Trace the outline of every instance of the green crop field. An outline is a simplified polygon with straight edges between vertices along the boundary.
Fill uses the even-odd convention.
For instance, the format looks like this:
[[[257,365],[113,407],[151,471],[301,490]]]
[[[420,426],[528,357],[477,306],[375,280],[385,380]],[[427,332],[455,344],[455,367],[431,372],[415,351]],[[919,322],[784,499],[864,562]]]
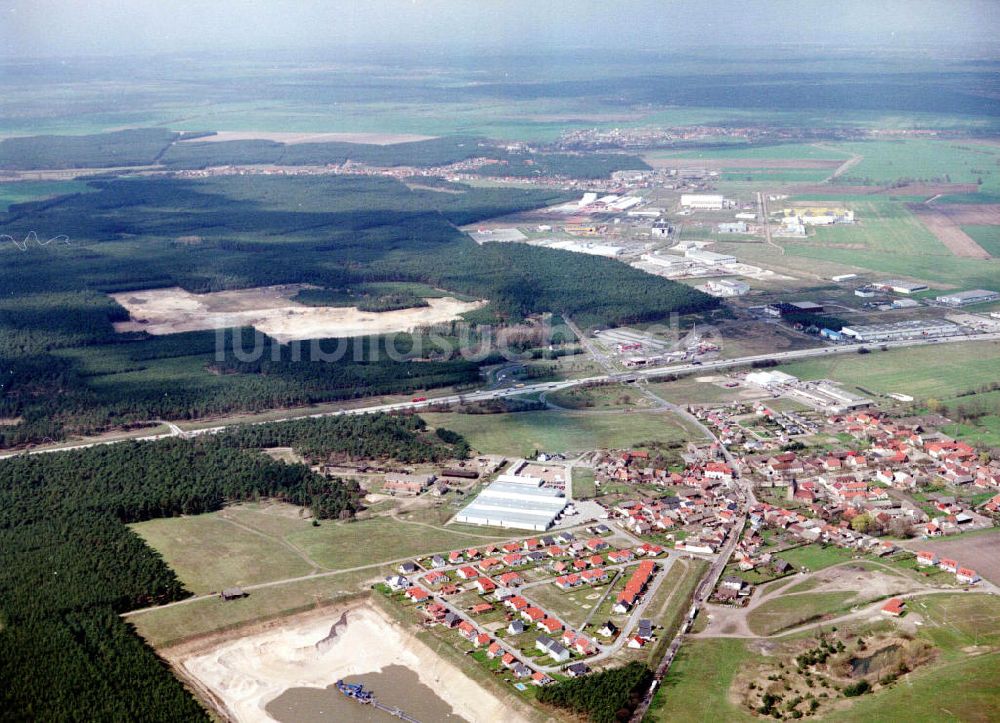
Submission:
[[[1000,257],[1000,226],[992,225],[987,226],[977,225],[970,226],[962,226],[962,230],[972,238],[992,256],[996,257]]]
[[[668,414],[640,412],[619,413],[605,413],[539,411],[492,415],[446,414],[421,414],[431,426],[442,426],[462,434],[478,452],[518,456],[530,456],[535,450],[558,453],[589,450],[599,448],[621,448],[639,446],[646,442],[674,442],[696,438],[696,434],[682,425],[676,418]]]
[[[854,388],[861,387],[879,393],[897,392],[913,396],[920,401],[930,398],[944,399],[995,381],[1000,381],[1000,342],[984,341],[899,349],[862,355],[837,355],[833,357],[802,361],[781,366],[782,370],[804,379],[832,379]]]
[[[955,183],[975,183],[981,178],[983,191],[994,191],[1000,188],[1000,170],[995,163],[1000,156],[1000,147],[964,141],[912,140],[894,140],[830,144],[839,150],[863,156],[862,160],[838,180],[850,185],[860,181],[877,185],[889,183],[902,179],[932,180]]]
[[[737,145],[732,148],[714,148],[695,151],[684,149],[664,151],[657,151],[647,154],[646,158],[654,159],[669,158],[680,158],[694,160],[715,160],[741,160],[745,159],[788,160],[802,159],[817,160],[847,160],[852,154],[838,148],[833,144],[823,144],[789,143],[757,146]]]

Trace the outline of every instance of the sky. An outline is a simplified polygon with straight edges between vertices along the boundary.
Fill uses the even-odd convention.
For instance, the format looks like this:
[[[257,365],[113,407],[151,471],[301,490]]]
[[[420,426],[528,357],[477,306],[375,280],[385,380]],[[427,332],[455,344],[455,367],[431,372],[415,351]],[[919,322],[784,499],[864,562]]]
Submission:
[[[798,43],[839,47],[859,45],[899,48],[928,43],[955,46],[997,43],[1000,29],[1000,0],[619,0],[252,0],[0,0],[0,56],[24,57],[149,54],[198,51],[239,52],[294,49],[334,49],[355,46],[392,47],[425,46],[528,50],[589,47],[669,50],[679,47],[753,46]]]

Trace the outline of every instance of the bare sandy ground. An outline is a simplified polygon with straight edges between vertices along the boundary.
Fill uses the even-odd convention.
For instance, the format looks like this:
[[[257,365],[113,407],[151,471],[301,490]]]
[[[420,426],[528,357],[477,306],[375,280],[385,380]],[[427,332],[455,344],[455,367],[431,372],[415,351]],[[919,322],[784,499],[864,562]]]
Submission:
[[[219,131],[213,136],[192,138],[180,142],[218,142],[242,140],[268,140],[286,144],[338,142],[359,144],[386,145],[429,140],[437,137],[433,136],[410,134],[373,133],[347,133],[329,132],[307,133],[260,131]]]
[[[480,308],[485,302],[464,302],[451,297],[427,299],[429,306],[385,312],[363,312],[354,307],[309,307],[290,300],[302,286],[288,285],[198,294],[193,294],[177,287],[118,293],[111,296],[130,312],[130,321],[115,323],[118,332],[143,331],[156,335],[247,326],[251,326],[281,342],[299,340],[373,335],[410,331],[416,328],[454,320],[462,313]]]
[[[166,650],[162,653],[234,720],[247,723],[273,722],[264,707],[290,687],[325,687],[344,677],[379,671],[390,665],[402,665],[414,671],[422,683],[431,688],[461,716],[471,722],[500,720],[521,723],[527,722],[496,697],[469,678],[457,667],[445,660],[374,606],[364,603],[346,609],[346,625],[337,623],[335,638],[325,640],[344,612],[344,608],[314,612],[286,619],[262,632],[229,640],[192,652]]]

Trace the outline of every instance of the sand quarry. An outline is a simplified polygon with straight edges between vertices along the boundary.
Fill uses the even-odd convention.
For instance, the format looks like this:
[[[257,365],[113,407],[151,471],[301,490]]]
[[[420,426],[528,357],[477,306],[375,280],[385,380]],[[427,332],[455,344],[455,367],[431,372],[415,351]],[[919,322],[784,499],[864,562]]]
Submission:
[[[115,329],[120,332],[143,331],[156,335],[251,326],[281,342],[312,339],[352,337],[403,332],[456,319],[460,314],[483,307],[484,301],[465,302],[449,297],[427,299],[429,306],[385,312],[363,312],[354,307],[309,307],[290,300],[303,285],[283,285],[250,289],[194,294],[177,287],[111,294],[113,298],[130,312],[130,321],[115,323]]]
[[[410,669],[460,716],[469,721],[502,720],[518,723],[527,722],[499,699],[470,679],[457,667],[438,656],[427,646],[374,606],[365,603],[349,607],[311,612],[270,624],[264,630],[234,639],[231,634],[214,643],[209,641],[162,651],[165,657],[207,698],[213,702],[231,719],[247,723],[274,721],[265,710],[266,705],[290,687],[325,687],[344,677],[379,671],[390,665],[401,665]]]

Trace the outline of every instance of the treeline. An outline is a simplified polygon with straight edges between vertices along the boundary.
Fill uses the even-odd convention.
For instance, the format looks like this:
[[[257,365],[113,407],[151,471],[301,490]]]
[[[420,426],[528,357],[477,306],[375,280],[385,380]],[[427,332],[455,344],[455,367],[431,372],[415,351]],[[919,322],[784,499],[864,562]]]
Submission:
[[[0,142],[0,168],[15,170],[73,168],[103,168],[154,164],[167,148],[180,134],[163,129],[148,128],[144,129],[132,129],[92,135],[48,135],[7,138]]]
[[[560,682],[541,688],[538,692],[538,700],[542,703],[568,709],[577,714],[584,715],[595,723],[612,723],[627,721],[641,694],[651,678],[651,671],[641,662],[632,662],[624,666],[592,674],[584,677]]]
[[[173,168],[196,169],[213,166],[266,164],[285,165],[316,165],[341,164],[350,161],[377,166],[410,166],[423,167],[445,165],[480,156],[487,156],[494,153],[492,144],[478,136],[447,136],[428,140],[382,145],[339,142],[301,143],[289,144],[264,140],[219,141],[205,142],[188,141],[174,144],[163,156],[162,163]]]
[[[405,463],[436,462],[457,458],[463,459],[468,456],[469,446],[461,435],[446,429],[437,429],[435,434],[429,435],[425,421],[417,415],[393,416],[382,414],[348,415],[256,425],[243,425],[218,435],[219,444],[241,448],[257,448],[291,446],[304,456],[314,461],[324,461],[338,456],[356,459],[389,458]]]
[[[0,719],[14,721],[192,721],[209,719],[165,665],[118,615],[129,610],[174,601],[188,595],[168,565],[125,524],[160,517],[218,510],[225,502],[271,498],[309,506],[319,518],[350,517],[360,506],[362,492],[355,482],[324,478],[303,465],[287,465],[254,450],[279,442],[308,454],[376,455],[414,461],[430,461],[463,452],[464,438],[445,430],[430,435],[421,419],[371,415],[247,427],[199,439],[124,443],[68,452],[16,457],[0,464]]]

